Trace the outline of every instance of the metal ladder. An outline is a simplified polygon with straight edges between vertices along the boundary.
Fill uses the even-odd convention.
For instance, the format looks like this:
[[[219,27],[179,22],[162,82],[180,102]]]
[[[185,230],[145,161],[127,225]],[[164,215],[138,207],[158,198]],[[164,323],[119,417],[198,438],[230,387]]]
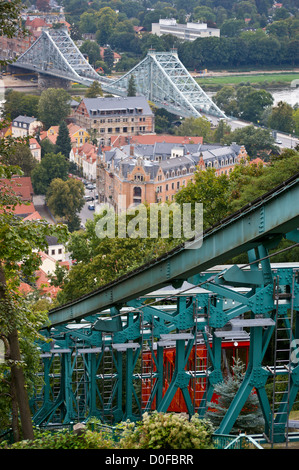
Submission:
[[[275,337],[274,338],[274,355],[273,378],[272,404],[271,437],[271,446],[273,447],[275,442],[285,439],[286,448],[288,445],[288,438],[289,430],[288,426],[289,406],[290,383],[291,375],[291,348],[293,321],[293,305],[294,283],[294,274],[293,279],[291,292],[287,293],[279,293],[279,275],[275,279],[274,290],[273,294],[276,307]],[[279,316],[279,301],[291,299],[291,308],[287,315]],[[278,374],[282,374],[283,380],[277,380]]]
[[[86,387],[87,385],[85,364],[83,355],[79,354],[76,348],[75,353],[75,362],[73,372],[74,395],[76,400],[77,412],[77,417],[79,421],[85,418],[87,414],[87,392]]]
[[[154,382],[153,371],[154,373],[154,363],[152,355],[153,353],[153,333],[151,325],[150,325],[144,321],[144,313],[143,310],[140,314],[140,321],[141,343],[141,401],[140,399],[141,407],[141,414],[145,411],[150,410],[151,406],[150,400]],[[146,332],[150,327],[151,333],[151,339],[146,338]]]
[[[203,313],[199,312],[198,303],[196,299],[193,304],[194,332],[195,343],[194,346],[194,369],[192,373],[193,403],[194,411],[198,413],[205,411],[207,405],[207,401],[205,395],[207,385],[208,365],[208,361],[209,357],[202,332],[198,328],[198,321],[201,319],[206,318],[208,322],[209,317],[208,313]],[[203,350],[203,354],[199,354],[199,350]],[[207,336],[208,334],[208,325],[207,327]]]
[[[102,390],[103,412],[103,417],[106,422],[112,423],[114,418],[112,409],[113,401],[113,388],[114,384],[113,361],[113,354],[112,347],[103,344],[103,351],[102,364],[103,370],[102,379],[103,377],[102,384]]]

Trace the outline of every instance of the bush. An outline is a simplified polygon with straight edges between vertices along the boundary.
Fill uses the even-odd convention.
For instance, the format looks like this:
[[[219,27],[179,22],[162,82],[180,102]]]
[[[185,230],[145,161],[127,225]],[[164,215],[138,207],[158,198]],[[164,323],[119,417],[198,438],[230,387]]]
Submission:
[[[120,448],[127,449],[202,449],[213,448],[212,439],[213,428],[209,421],[200,419],[195,414],[189,422],[187,417],[183,415],[170,413],[159,413],[155,411],[152,414],[144,413],[142,422],[136,424],[132,423],[127,423],[127,428],[124,432],[123,437],[119,443]]]
[[[48,431],[44,432],[39,431],[35,433],[35,439],[31,441],[25,440],[15,443],[9,446],[2,445],[2,448],[17,449],[110,449],[115,448],[115,444],[113,440],[109,439],[105,433],[97,432],[93,432],[89,430],[84,431],[81,435],[65,430],[60,430],[53,433]]]
[[[189,422],[187,417],[183,415],[170,413],[159,413],[155,411],[151,414],[145,413],[141,422],[135,423],[129,421],[121,423],[115,427],[121,437],[117,443],[113,438],[113,436],[108,430],[104,431],[92,431],[89,427],[95,428],[97,422],[94,423],[90,422],[83,430],[78,433],[72,431],[60,430],[54,432],[46,431],[35,431],[35,439],[31,441],[25,440],[9,445],[6,443],[0,443],[0,449],[209,449],[213,448],[212,439],[212,435],[214,430],[209,420],[200,419],[195,414]]]

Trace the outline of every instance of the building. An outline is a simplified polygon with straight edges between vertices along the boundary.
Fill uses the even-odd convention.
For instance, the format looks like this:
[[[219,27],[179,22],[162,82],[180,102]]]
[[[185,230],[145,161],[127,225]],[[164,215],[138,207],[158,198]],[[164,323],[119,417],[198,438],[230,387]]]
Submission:
[[[95,181],[96,179],[97,160],[98,154],[98,148],[94,145],[87,142],[82,145],[83,146],[72,148],[70,155],[70,161],[76,164],[79,169],[81,169],[83,176],[87,179],[91,181]]]
[[[57,237],[53,236],[46,236],[46,238],[48,246],[48,250],[45,251],[46,254],[52,257],[55,261],[56,262],[64,262],[66,259],[65,248],[63,244],[59,243]]]
[[[14,198],[19,197],[19,203],[14,206],[16,207],[11,206],[11,210],[13,211],[15,215],[23,219],[31,215],[36,212],[35,207],[33,203],[33,189],[31,179],[30,177],[17,177],[17,176],[10,179],[0,178],[0,190],[2,194],[6,193],[8,197],[10,195]]]
[[[32,154],[35,159],[39,162],[41,161],[41,147],[36,138],[30,138],[29,141],[29,147]]]
[[[89,130],[94,129],[93,134],[97,134],[98,145],[102,146],[111,144],[111,138],[120,134],[128,137],[140,134],[154,133],[154,115],[145,97],[144,96],[123,97],[95,98],[84,98],[71,116],[77,125]]]
[[[81,146],[85,143],[89,141],[90,137],[86,129],[79,126],[73,123],[67,125],[69,133],[72,147],[77,147],[77,148]],[[40,134],[40,140],[48,139],[51,143],[55,145],[59,132],[59,126],[52,126],[46,131],[42,131]]]
[[[33,138],[36,134],[37,130],[43,126],[41,122],[39,121],[34,117],[24,116],[20,115],[12,121],[12,136],[17,138],[19,137],[23,138],[24,137],[33,136]]]
[[[195,169],[215,168],[217,175],[230,173],[236,164],[248,158],[244,147],[236,144],[225,146],[197,143],[157,142],[153,144],[129,144],[122,147],[114,147],[99,154],[97,177],[97,188],[99,196],[99,202],[107,202],[119,210],[119,196],[123,197],[122,202],[127,207],[143,203],[154,203],[173,201],[177,192],[187,185],[189,181],[193,181]]]
[[[175,36],[184,41],[193,41],[198,38],[210,37],[213,36],[220,37],[220,29],[214,28],[208,28],[207,23],[196,23],[178,24],[175,19],[160,19],[158,23],[152,23],[152,33],[160,36],[168,34]]]

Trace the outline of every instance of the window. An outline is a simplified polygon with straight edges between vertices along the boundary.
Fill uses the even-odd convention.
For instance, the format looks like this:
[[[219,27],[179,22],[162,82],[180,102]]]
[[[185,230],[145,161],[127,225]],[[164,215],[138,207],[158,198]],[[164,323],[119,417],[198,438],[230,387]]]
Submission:
[[[127,133],[128,132],[127,127],[123,127],[123,132]]]
[[[55,255],[55,249],[52,249],[51,251],[51,255]]]
[[[133,196],[136,197],[141,197],[142,191],[140,187],[134,187],[133,192]]]
[[[113,132],[112,128],[108,128],[107,132],[108,130],[108,133],[112,133]]]

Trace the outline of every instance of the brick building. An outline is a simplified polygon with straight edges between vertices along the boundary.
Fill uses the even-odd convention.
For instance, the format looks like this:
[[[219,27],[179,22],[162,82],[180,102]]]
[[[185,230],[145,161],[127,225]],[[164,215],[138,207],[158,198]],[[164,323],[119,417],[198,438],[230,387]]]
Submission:
[[[126,208],[130,206],[145,202],[149,204],[159,202],[173,201],[176,193],[194,179],[195,169],[215,168],[217,175],[230,173],[236,164],[247,157],[245,147],[234,144],[227,146],[213,145],[199,143],[157,142],[153,144],[127,144],[120,148],[114,147],[99,154],[97,178],[97,188],[100,202],[109,202],[117,209],[119,209],[119,196],[124,196]],[[189,139],[185,137],[181,139]]]
[[[154,115],[145,97],[141,96],[123,98],[117,97],[101,98],[103,97],[93,98],[84,98],[80,103],[73,113],[72,117],[76,124],[90,131],[90,129],[94,129],[97,136],[98,144],[102,146],[111,144],[111,138],[120,134],[127,136],[132,136],[140,134],[154,133]]]

